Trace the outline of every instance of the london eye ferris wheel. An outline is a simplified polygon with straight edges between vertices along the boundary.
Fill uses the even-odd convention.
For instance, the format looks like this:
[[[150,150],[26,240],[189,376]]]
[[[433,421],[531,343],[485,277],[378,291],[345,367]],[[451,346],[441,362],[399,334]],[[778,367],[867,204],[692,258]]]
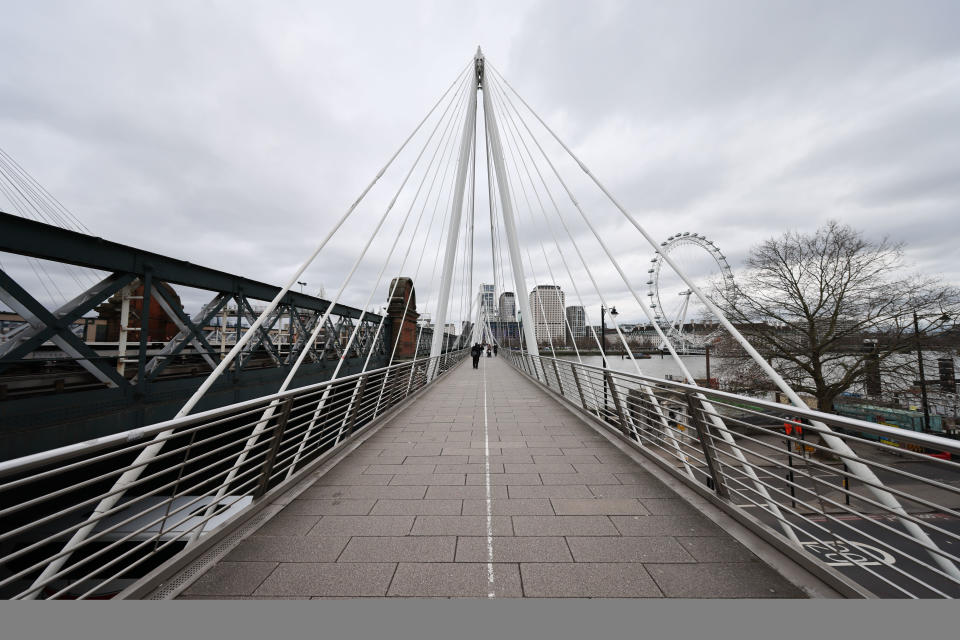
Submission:
[[[647,283],[649,304],[655,320],[677,349],[684,352],[702,349],[712,338],[714,331],[714,319],[706,306],[695,295],[664,259],[666,254],[705,292],[725,289],[724,294],[733,290],[733,272],[720,248],[703,234],[684,232],[670,236],[661,244],[649,266]]]

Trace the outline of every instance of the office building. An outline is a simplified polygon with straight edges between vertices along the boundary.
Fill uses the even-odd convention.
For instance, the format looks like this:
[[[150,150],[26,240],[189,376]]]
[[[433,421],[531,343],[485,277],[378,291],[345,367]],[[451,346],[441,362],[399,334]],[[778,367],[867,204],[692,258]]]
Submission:
[[[567,306],[566,313],[567,327],[569,342],[586,336],[586,321],[584,308],[581,306]]]
[[[499,298],[499,319],[506,322],[515,321],[516,319],[516,300],[514,292],[503,292]]]
[[[498,320],[498,310],[495,301],[495,289],[493,284],[482,284],[480,286],[480,295],[481,313],[487,320],[492,322]]]
[[[555,346],[566,344],[564,294],[558,285],[537,285],[529,294],[530,309],[534,317],[534,326],[536,339],[539,345],[551,343]]]

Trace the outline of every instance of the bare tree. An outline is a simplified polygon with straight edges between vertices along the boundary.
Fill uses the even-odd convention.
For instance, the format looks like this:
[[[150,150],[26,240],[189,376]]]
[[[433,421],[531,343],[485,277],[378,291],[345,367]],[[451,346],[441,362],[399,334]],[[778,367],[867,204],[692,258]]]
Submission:
[[[879,394],[882,379],[886,391],[913,387],[918,363],[909,356],[918,339],[922,341],[954,322],[960,308],[958,290],[931,277],[904,273],[903,245],[885,239],[874,243],[850,227],[832,220],[811,234],[788,232],[777,238],[768,239],[752,250],[743,273],[737,276],[733,289],[716,289],[715,294],[731,320],[795,390],[815,396],[819,410],[830,411],[837,396],[859,385],[873,395]],[[761,374],[729,340],[718,346],[729,356],[724,374],[742,388],[757,385]],[[921,318],[919,335],[914,332],[913,313]]]

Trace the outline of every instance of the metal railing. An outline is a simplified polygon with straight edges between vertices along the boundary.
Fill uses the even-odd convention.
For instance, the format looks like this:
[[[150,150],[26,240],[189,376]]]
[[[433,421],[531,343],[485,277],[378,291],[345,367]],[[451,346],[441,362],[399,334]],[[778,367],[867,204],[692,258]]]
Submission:
[[[110,598],[188,548],[191,543],[259,501],[266,492],[296,480],[338,451],[384,413],[449,370],[467,355],[465,349],[336,379],[5,462],[0,463],[0,597],[7,599],[36,598]],[[160,451],[145,460],[143,454],[151,446]]]
[[[960,441],[676,382],[590,366],[571,361],[504,350],[514,367],[619,433],[656,462],[748,526],[810,566],[833,568],[821,573],[838,580],[848,595],[900,598],[960,598],[960,486]]]

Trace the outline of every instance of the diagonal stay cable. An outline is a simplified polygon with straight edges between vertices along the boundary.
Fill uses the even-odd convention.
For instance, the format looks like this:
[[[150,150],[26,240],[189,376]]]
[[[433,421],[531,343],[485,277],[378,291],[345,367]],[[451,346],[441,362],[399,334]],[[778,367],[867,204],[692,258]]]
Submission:
[[[806,408],[806,404],[729,320],[726,316],[679,267],[665,252],[663,258],[720,322],[735,340],[742,346],[767,375],[788,397],[794,405],[800,408]],[[898,500],[888,491],[874,487],[872,483],[884,486],[870,467],[861,461],[855,452],[823,422],[812,420],[811,426],[831,449],[850,458],[849,466],[854,475],[868,483],[868,489],[894,513],[906,516],[906,512]],[[655,250],[659,247],[652,237],[573,152],[516,91],[502,75],[494,68],[496,74],[544,128],[562,147],[602,192]],[[939,548],[924,530],[904,517],[900,517],[900,524],[919,541],[934,548]],[[960,580],[960,569],[949,559],[931,551],[931,555],[941,568],[956,579]]]
[[[455,99],[450,101],[441,117],[437,122],[403,180],[380,218],[376,227],[370,235],[360,253],[355,260],[349,272],[309,338],[306,344],[313,344],[316,340],[360,265],[373,242],[391,212],[398,198],[443,121],[451,106],[456,103]],[[325,405],[330,392],[329,386],[319,401],[309,428],[305,432],[301,445],[289,469],[287,478],[293,473],[303,448],[313,429],[317,418]],[[330,379],[336,378],[362,325],[367,305],[363,307],[359,320],[351,333],[349,341],[338,361]],[[285,391],[292,382],[299,368],[306,358],[308,350],[303,349],[279,389],[280,393]],[[276,410],[278,403],[272,403],[264,413],[262,425],[266,425],[270,417]],[[260,434],[258,433],[250,435],[253,441]],[[259,424],[258,429],[263,430]],[[375,291],[371,292],[371,298]]]
[[[518,110],[507,93],[502,91],[502,95],[512,108],[513,112],[539,150],[541,155],[550,167],[576,209],[627,286],[641,305],[645,313],[650,317],[649,310],[645,307],[620,266],[565,181],[526,122],[520,115]],[[643,386],[661,421],[666,432],[678,454],[684,461],[676,435],[667,422],[659,403],[648,387]],[[653,326],[669,349],[673,358],[691,384],[695,385],[695,381],[678,355],[669,339],[665,336],[657,323],[653,322]],[[721,433],[728,444],[732,444],[733,438],[721,420],[712,411],[711,420]],[[559,209],[554,201],[558,216],[571,241],[581,258],[589,274],[589,269],[581,253],[577,244],[569,230]],[[625,347],[630,354],[637,372],[640,373],[639,365],[633,360],[632,351],[628,346],[614,318],[612,318],[615,327]],[[763,487],[758,484],[758,492],[768,498],[771,511],[779,513],[778,507]],[[745,471],[755,482],[760,483],[754,471],[743,457],[741,461]],[[784,524],[784,533],[793,541],[799,545],[795,532]],[[684,462],[688,475],[694,480],[693,470]],[[735,453],[739,459],[743,454],[734,448]],[[595,287],[603,300],[595,281],[591,275]],[[704,398],[700,399],[705,402]]]
[[[471,59],[437,101],[353,203],[349,207],[315,249],[288,280],[255,321],[180,410],[175,417],[181,417],[189,413],[257,332],[290,289],[345,222],[394,161],[447,97],[474,63]],[[125,493],[121,490],[141,475],[144,466],[140,466],[118,478],[114,486],[117,491],[97,505],[90,517],[95,517],[98,513],[108,510],[120,500]],[[156,456],[163,447],[165,433],[161,433],[138,456],[137,462],[149,460]],[[49,564],[35,581],[34,585],[42,583],[48,576],[57,572],[69,559],[71,553],[65,553]],[[90,523],[75,532],[64,548],[68,552],[87,537],[96,524]],[[34,588],[25,597],[33,600],[39,593],[39,588]]]

